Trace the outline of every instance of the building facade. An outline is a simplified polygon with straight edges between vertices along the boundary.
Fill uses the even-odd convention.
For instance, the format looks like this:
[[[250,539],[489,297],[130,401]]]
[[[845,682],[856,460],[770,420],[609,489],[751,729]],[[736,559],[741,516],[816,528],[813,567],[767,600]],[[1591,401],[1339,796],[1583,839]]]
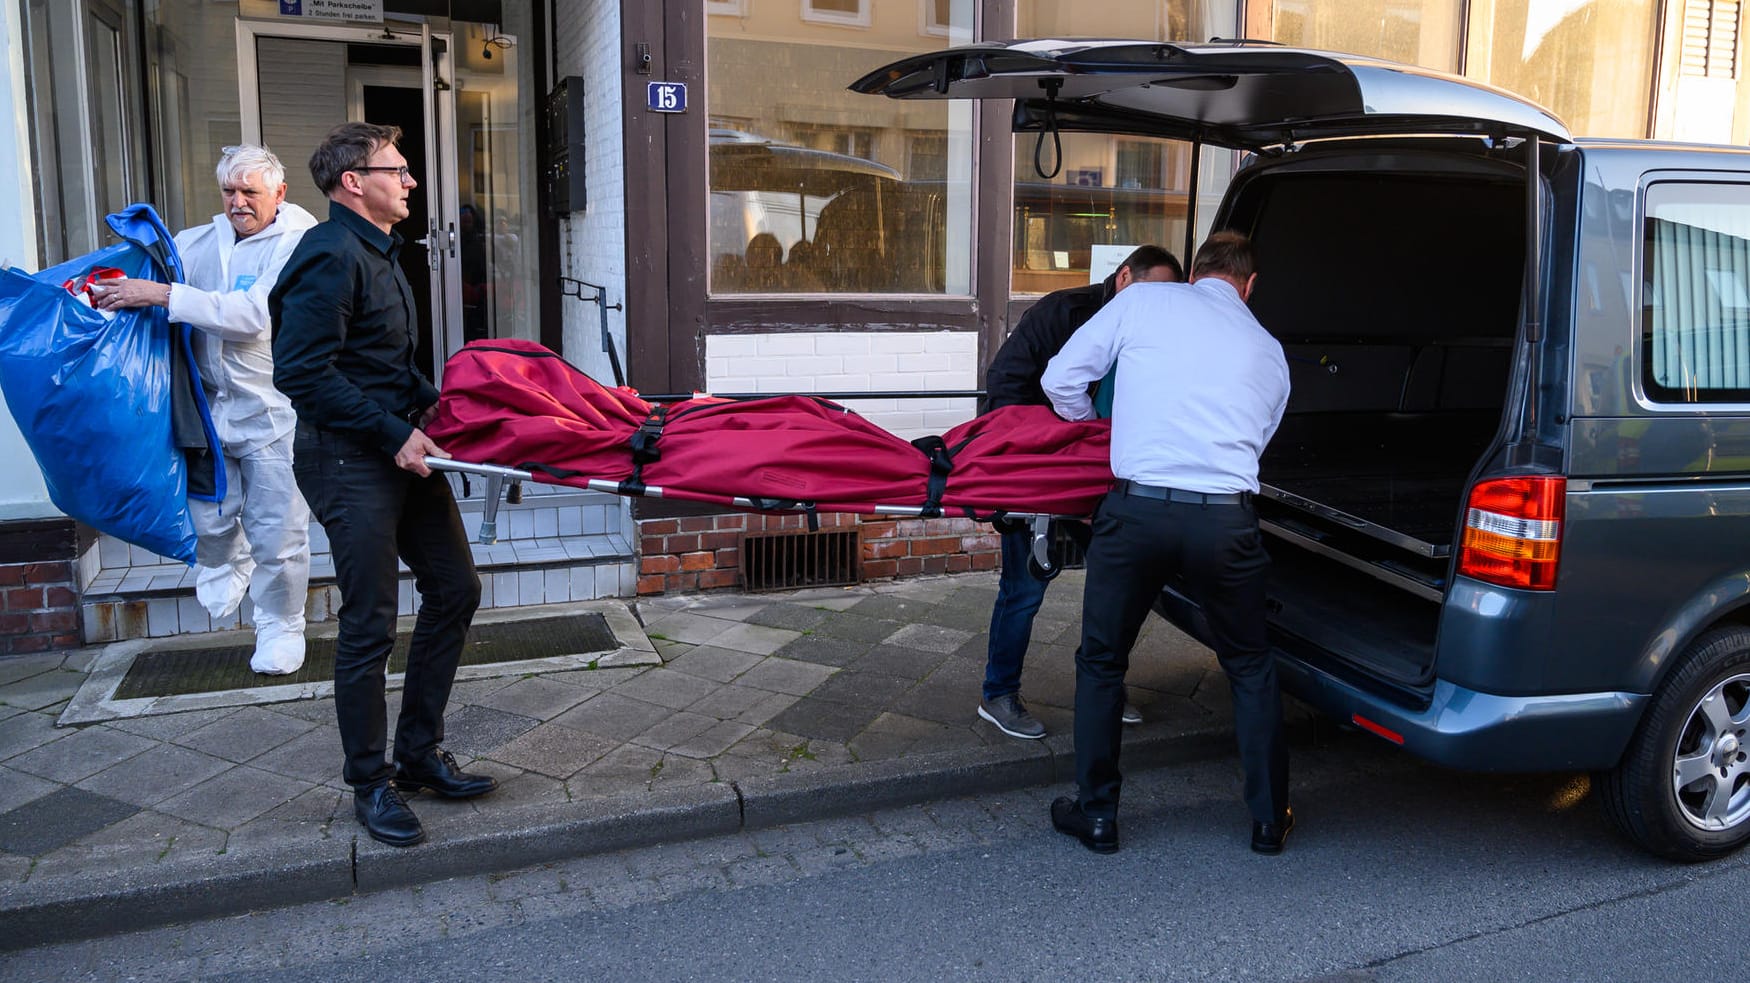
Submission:
[[[987,105],[879,100],[846,90],[860,75],[903,56],[976,41],[1075,36],[1184,40],[1245,37],[1380,56],[1468,76],[1544,103],[1580,134],[1741,143],[1750,129],[1739,4],[1730,0],[1118,0],[1098,5],[1045,0],[0,0],[0,259],[35,270],[102,245],[102,216],[136,200],[153,202],[173,229],[206,221],[218,204],[211,170],[225,145],[264,141],[289,164],[289,199],[323,213],[303,162],[322,132],[348,118],[398,124],[419,183],[405,257],[421,306],[420,360],[440,382],[444,357],[478,337],[540,340],[594,377],[652,393],[855,392],[845,403],[906,438],[944,431],[970,417],[983,366],[1028,304],[1045,292],[1098,279],[1133,245],[1154,241],[1183,254],[1199,237],[1237,162],[1231,154],[1160,139],[1063,134],[1061,145],[1011,133],[1008,115]],[[901,520],[828,515],[815,535],[796,517],[727,513],[579,492],[531,488],[531,500],[500,515],[500,541],[477,552],[491,607],[679,590],[992,568],[996,540],[968,519]],[[180,567],[79,526],[53,509],[39,472],[24,464],[0,472],[0,653],[228,628],[205,617]],[[319,538],[310,615],[320,621],[335,609]],[[24,463],[30,455],[8,415],[0,419],[0,453]]]

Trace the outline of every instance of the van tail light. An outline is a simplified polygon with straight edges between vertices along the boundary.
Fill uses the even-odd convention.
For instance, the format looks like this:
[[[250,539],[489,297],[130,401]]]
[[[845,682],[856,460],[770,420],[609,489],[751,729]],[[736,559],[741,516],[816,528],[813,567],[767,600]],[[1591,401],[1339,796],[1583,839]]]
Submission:
[[[1557,578],[1565,500],[1565,477],[1509,477],[1478,482],[1471,490],[1467,506],[1458,567],[1458,573],[1490,583],[1528,590],[1553,590]]]

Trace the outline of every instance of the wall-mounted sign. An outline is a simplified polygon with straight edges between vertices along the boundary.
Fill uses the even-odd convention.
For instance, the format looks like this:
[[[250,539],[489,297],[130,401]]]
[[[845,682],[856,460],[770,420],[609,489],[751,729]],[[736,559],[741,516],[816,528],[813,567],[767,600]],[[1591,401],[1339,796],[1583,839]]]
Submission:
[[[685,83],[669,82],[649,82],[647,86],[647,103],[650,110],[655,112],[680,113],[686,111],[687,101],[687,89]]]
[[[384,0],[279,0],[279,11],[282,16],[287,16],[380,23],[384,20]]]

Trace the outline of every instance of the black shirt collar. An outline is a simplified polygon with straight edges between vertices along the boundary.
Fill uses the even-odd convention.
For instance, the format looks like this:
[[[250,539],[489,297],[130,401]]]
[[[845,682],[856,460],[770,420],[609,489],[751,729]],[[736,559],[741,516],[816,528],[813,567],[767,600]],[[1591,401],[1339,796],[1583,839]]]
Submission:
[[[386,233],[352,209],[338,202],[330,200],[329,217],[357,235],[378,252],[386,256],[390,255],[404,242],[398,233]]]

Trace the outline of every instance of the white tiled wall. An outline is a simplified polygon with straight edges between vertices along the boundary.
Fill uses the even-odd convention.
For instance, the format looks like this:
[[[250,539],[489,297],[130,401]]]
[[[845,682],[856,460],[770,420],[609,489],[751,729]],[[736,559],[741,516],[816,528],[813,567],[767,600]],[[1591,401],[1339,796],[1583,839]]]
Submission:
[[[827,394],[850,391],[969,390],[977,388],[978,337],[974,332],[866,332],[846,331],[708,336],[706,340],[706,389],[715,392],[738,392]],[[873,422],[906,439],[941,433],[972,418],[977,410],[973,399],[924,398],[847,400],[845,404]]]
[[[623,368],[627,362],[625,315],[626,239],[624,196],[625,149],[623,139],[621,82],[624,60],[621,48],[620,0],[559,0],[556,6],[557,75],[581,77],[585,82],[587,143],[585,162],[587,207],[560,221],[561,267],[566,276],[607,286],[607,304],[621,304],[622,310],[608,312],[608,324]],[[608,357],[602,350],[599,307],[570,297],[562,299],[563,357],[595,379],[611,386],[614,381]]]

